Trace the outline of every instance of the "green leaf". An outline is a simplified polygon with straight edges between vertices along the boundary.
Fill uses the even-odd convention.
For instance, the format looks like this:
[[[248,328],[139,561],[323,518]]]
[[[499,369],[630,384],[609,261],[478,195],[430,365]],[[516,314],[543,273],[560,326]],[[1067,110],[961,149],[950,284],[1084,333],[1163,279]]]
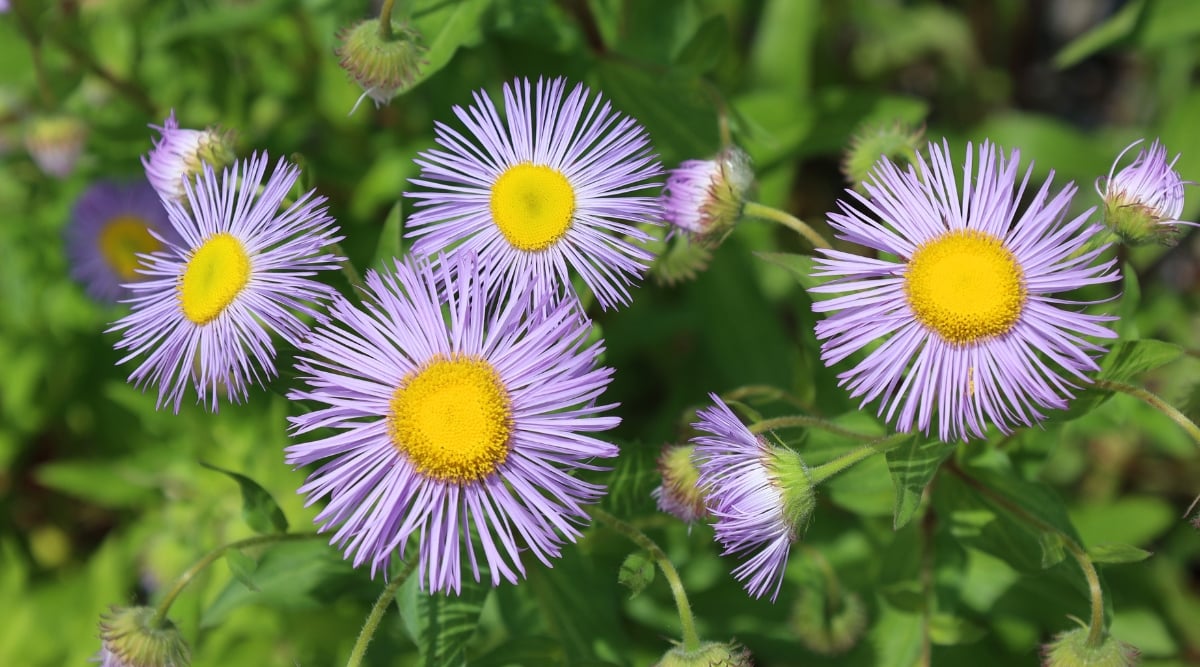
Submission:
[[[1138,339],[1136,317],[1141,301],[1141,292],[1136,270],[1132,265],[1127,262],[1122,266],[1123,285],[1121,298],[1114,314],[1117,318],[1114,327],[1120,338],[1127,340]]]
[[[930,640],[933,644],[945,646],[973,643],[984,637],[986,633],[985,629],[970,621],[947,613],[938,612],[932,615],[929,620],[929,632]]]
[[[1118,564],[1139,562],[1150,557],[1154,553],[1126,544],[1098,544],[1087,549],[1088,553],[1094,563],[1103,563]]]
[[[1081,62],[1092,55],[1122,42],[1132,34],[1143,14],[1144,0],[1136,0],[1127,4],[1106,21],[1064,46],[1054,58],[1053,63],[1058,69],[1065,69]]]
[[[482,27],[486,22],[482,19],[492,4],[491,0],[458,0],[452,3],[441,0],[426,0],[417,5],[413,14],[413,23],[423,36],[428,49],[425,55],[426,62],[415,79],[410,90],[446,66],[460,47],[477,44],[482,38]]]
[[[552,569],[536,566],[530,569],[527,583],[522,586],[538,601],[538,609],[550,634],[558,640],[566,652],[568,665],[589,664],[599,659],[619,664],[628,664],[628,637],[619,622],[619,589],[605,582],[604,573],[597,572],[593,562],[583,556],[577,547],[565,552]],[[609,570],[607,581],[611,581],[612,574]]]
[[[1041,565],[1044,570],[1052,567],[1063,561],[1066,555],[1064,542],[1061,535],[1044,531],[1038,534],[1039,543],[1041,547]]]
[[[466,647],[474,633],[485,603],[492,590],[489,572],[481,566],[480,582],[464,576],[460,594],[432,593],[421,590],[419,577],[413,574],[401,587],[396,599],[405,629],[420,651],[419,665],[426,667],[453,667],[466,665]]]
[[[644,552],[633,552],[623,561],[618,574],[618,582],[631,590],[631,598],[635,597],[654,581],[656,570],[655,562]]]
[[[515,665],[558,665],[565,664],[565,655],[561,646],[555,640],[545,637],[519,637],[508,641],[482,655],[471,660],[471,667],[511,667]]]
[[[906,525],[912,518],[919,505],[924,491],[944,460],[955,451],[957,445],[953,443],[931,442],[915,437],[899,447],[888,451],[885,456],[895,490],[895,497],[893,513],[893,527],[897,530]]]
[[[803,288],[808,289],[822,283],[820,279],[813,277],[814,267],[814,258],[808,255],[793,253],[765,252],[754,252],[758,258],[786,269],[797,281]]]
[[[404,257],[403,238],[404,233],[401,206],[402,201],[397,201],[388,214],[377,244],[370,267],[378,271],[390,271],[393,265],[393,259]]]
[[[238,580],[229,582],[201,617],[201,628],[217,627],[232,611],[246,604],[260,604],[289,611],[318,608],[321,604],[316,594],[318,586],[336,577],[352,576],[352,567],[322,540],[278,543],[270,547],[262,556],[253,572],[248,573],[249,584]]]
[[[94,461],[84,460],[55,461],[39,466],[34,474],[38,482],[44,486],[103,507],[118,508],[146,506],[160,496],[157,488],[160,482],[154,474],[132,459]]]
[[[718,14],[708,18],[700,27],[674,58],[676,66],[682,70],[697,74],[704,74],[716,67],[729,51],[730,42],[728,25],[725,16]]]
[[[1183,353],[1182,348],[1176,344],[1150,339],[1141,339],[1132,341],[1121,341],[1115,345],[1101,363],[1101,371],[1097,378],[1114,381],[1125,382],[1144,372],[1161,367],[1179,358]]]
[[[288,523],[282,511],[269,492],[249,477],[201,461],[200,465],[211,470],[227,475],[237,482],[241,491],[243,500],[242,515],[248,526],[260,534],[287,532]]]
[[[235,577],[239,581],[249,589],[254,592],[261,592],[258,586],[253,580],[252,576],[257,567],[257,562],[238,549],[229,549],[225,554],[225,559],[231,572]]]
[[[718,151],[717,118],[711,97],[699,78],[679,73],[665,76],[627,63],[602,59],[595,68],[598,86],[619,110],[638,119],[648,131],[663,162],[670,165],[686,159],[705,158]]]
[[[210,39],[216,37],[226,37],[231,33],[258,28],[272,19],[286,13],[286,8],[292,0],[263,0],[257,2],[215,7],[206,11],[194,12],[180,19],[167,23],[154,31],[148,45],[151,49],[157,51],[178,40],[190,38]]]

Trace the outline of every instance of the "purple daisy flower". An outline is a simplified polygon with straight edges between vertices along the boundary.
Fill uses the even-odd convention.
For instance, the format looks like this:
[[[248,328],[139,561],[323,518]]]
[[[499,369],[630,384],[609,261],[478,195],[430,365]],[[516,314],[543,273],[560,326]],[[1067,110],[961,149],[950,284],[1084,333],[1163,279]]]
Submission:
[[[706,496],[708,510],[715,519],[715,537],[724,549],[721,555],[749,555],[733,572],[734,576],[743,582],[750,596],[761,597],[770,590],[773,602],[780,589],[790,548],[806,525],[815,505],[813,486],[803,461],[791,450],[769,444],[764,438],[754,435],[716,394],[709,394],[715,406],[698,411],[699,421],[692,425],[703,434],[691,439],[697,445],[693,457],[699,470],[698,485]]]
[[[658,460],[658,468],[663,480],[662,484],[654,489],[651,493],[659,510],[672,515],[689,524],[708,516],[704,495],[698,483],[699,470],[691,458],[696,446],[691,444],[681,445],[667,444],[663,449]]]
[[[838,379],[862,404],[880,398],[879,413],[900,430],[929,432],[936,412],[937,435],[945,441],[985,436],[989,420],[1003,432],[1044,419],[1043,409],[1064,409],[1087,373],[1099,369],[1093,357],[1104,349],[1084,337],[1114,338],[1116,334],[1101,324],[1113,318],[1083,313],[1072,307],[1086,304],[1058,296],[1076,288],[1120,280],[1113,260],[1095,263],[1106,246],[1085,249],[1100,228],[1087,222],[1091,212],[1063,221],[1076,188],[1071,182],[1051,198],[1051,175],[1021,212],[1020,205],[1031,171],[1017,183],[1017,150],[1006,160],[989,141],[979,147],[977,164],[968,145],[961,192],[946,145],[929,144],[929,162],[922,157],[904,172],[889,160],[880,160],[866,184],[864,196],[850,190],[828,219],[840,238],[889,255],[878,259],[835,250],[823,250],[814,275],[831,280],[809,292],[843,295],[814,303],[814,311],[832,314],[815,326],[825,364],[832,366],[876,340],[882,343]]]
[[[167,213],[154,189],[144,178],[128,183],[99,181],[87,188],[76,200],[69,225],[65,231],[67,256],[70,262],[72,277],[82,284],[90,296],[99,301],[114,303],[131,295],[130,290],[121,285],[142,279],[138,272],[140,256],[163,248],[160,238],[177,243],[179,238],[170,224]]]
[[[520,555],[525,550],[548,566],[566,540],[574,541],[587,517],[583,506],[599,499],[605,489],[573,477],[574,468],[597,469],[590,460],[617,456],[617,447],[586,435],[615,427],[620,419],[602,414],[614,406],[595,404],[611,379],[611,368],[595,368],[602,344],[586,342],[590,326],[572,299],[537,303],[528,285],[490,301],[475,257],[461,254],[452,259],[397,262],[393,274],[367,273],[364,307],[337,296],[330,308],[330,317],[301,344],[298,369],[308,386],[289,395],[294,400],[309,400],[325,406],[291,420],[295,436],[332,428],[338,433],[288,447],[286,461],[297,466],[325,460],[300,489],[311,503],[328,496],[330,502],[316,518],[323,531],[338,526],[331,540],[357,566],[370,561],[372,574],[386,567],[393,555],[404,558],[410,537],[417,535],[420,582],[431,591],[460,591],[464,555],[477,582],[481,555],[496,586],[502,578],[515,583],[526,571]]]
[[[149,126],[160,131],[160,138],[142,161],[148,180],[162,198],[186,202],[185,178],[200,175],[205,164],[218,170],[232,163],[235,158],[232,147],[232,140],[228,133],[212,128],[204,130],[181,129],[172,110],[162,126]]]
[[[1097,179],[1096,189],[1105,202],[1105,223],[1126,242],[1134,245],[1153,241],[1168,245],[1175,245],[1182,233],[1181,225],[1198,226],[1194,223],[1178,220],[1184,208],[1184,186],[1192,183],[1183,180],[1174,167],[1179,158],[1178,154],[1168,162],[1166,148],[1156,138],[1148,149],[1141,150],[1133,162],[1114,175],[1117,166],[1125,154],[1144,140],[1139,139],[1125,148],[1116,158],[1107,178]]]
[[[404,194],[416,200],[417,210],[409,220],[416,255],[434,256],[443,253],[472,252],[497,270],[495,280],[501,289],[510,287],[518,276],[533,276],[535,289],[563,289],[569,286],[568,266],[578,273],[604,308],[629,302],[628,288],[644,271],[651,256],[633,242],[649,239],[636,225],[659,221],[657,199],[635,193],[656,188],[661,165],[651,153],[648,135],[637,122],[612,110],[611,105],[579,84],[567,95],[563,78],[531,85],[528,80],[503,85],[505,121],[489,98],[481,92],[474,93],[475,106],[453,109],[471,137],[441,123],[436,123],[436,140],[443,148],[422,152],[416,161],[422,168],[420,176],[410,181],[421,190]]]
[[[669,172],[660,200],[664,219],[673,226],[699,238],[709,239],[720,236],[733,227],[741,216],[745,194],[753,183],[754,176],[749,155],[739,148],[729,147],[711,160],[688,160]]]
[[[186,206],[174,200],[163,200],[179,241],[159,237],[165,248],[143,257],[143,281],[130,285],[132,312],[109,328],[123,335],[115,348],[130,351],[119,363],[144,357],[128,379],[140,386],[151,384],[158,387],[158,408],[170,402],[177,413],[187,384],[194,384],[200,401],[216,412],[222,385],[229,401],[240,402],[247,396],[247,384],[273,377],[275,349],[269,333],[275,332],[294,345],[308,329],[296,312],[317,317],[316,303],[332,296],[336,290],[309,278],[319,271],[337,269],[340,258],[322,250],[341,239],[323,204],[325,199],[310,191],[285,208],[285,199],[299,176],[299,168],[280,159],[264,185],[263,180],[269,157],[261,153],[217,174],[207,164],[195,183],[186,185]]]

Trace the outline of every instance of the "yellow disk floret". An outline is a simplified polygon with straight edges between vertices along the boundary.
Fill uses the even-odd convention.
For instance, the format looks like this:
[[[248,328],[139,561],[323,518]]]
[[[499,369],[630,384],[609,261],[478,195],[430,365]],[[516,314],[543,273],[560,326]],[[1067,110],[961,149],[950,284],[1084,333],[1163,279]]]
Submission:
[[[206,324],[214,319],[229,306],[249,281],[251,270],[250,258],[243,245],[236,237],[227,233],[218,233],[207,239],[193,254],[188,262],[179,286],[179,297],[184,315],[197,326]]]
[[[131,281],[138,277],[136,270],[139,265],[138,253],[148,253],[158,250],[162,244],[149,233],[147,221],[137,216],[118,216],[109,221],[100,232],[98,242],[100,253],[116,275],[123,281]]]
[[[529,163],[520,163],[509,168],[499,177],[491,189],[490,208],[495,224],[509,243],[517,249],[527,251],[541,251],[553,245],[566,234],[572,222],[575,210],[575,193],[571,183],[561,172],[553,168]]]
[[[1015,256],[1006,248],[1001,240],[987,233],[973,230],[956,230],[944,234],[920,246],[909,261],[905,278],[905,292],[910,306],[917,320],[952,344],[965,345],[1008,332],[1019,320],[1026,298],[1022,269]]]
[[[492,474],[507,458],[512,427],[512,414],[508,394],[497,371],[485,360],[469,357],[434,357],[431,361],[405,378],[392,396],[387,426],[393,444],[424,476],[448,482],[464,483],[482,480]]]

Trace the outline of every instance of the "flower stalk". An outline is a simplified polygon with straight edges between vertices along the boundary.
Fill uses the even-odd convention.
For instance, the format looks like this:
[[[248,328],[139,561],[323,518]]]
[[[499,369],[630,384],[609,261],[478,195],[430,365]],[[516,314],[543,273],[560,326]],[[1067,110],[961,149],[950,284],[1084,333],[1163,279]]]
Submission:
[[[746,202],[743,211],[745,216],[757,218],[764,220],[777,222],[797,232],[811,243],[815,248],[828,249],[832,247],[828,241],[808,224],[796,217],[782,210],[755,202]]]
[[[353,647],[346,667],[359,667],[365,657],[367,648],[371,641],[382,619],[395,597],[399,589],[407,580],[417,562],[415,559],[407,563],[401,571],[383,590],[373,606]]]

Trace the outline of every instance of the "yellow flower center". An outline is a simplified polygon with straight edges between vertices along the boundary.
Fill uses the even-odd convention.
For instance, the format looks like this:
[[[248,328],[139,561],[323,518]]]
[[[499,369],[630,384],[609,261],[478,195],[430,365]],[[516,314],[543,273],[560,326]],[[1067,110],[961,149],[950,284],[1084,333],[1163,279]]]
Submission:
[[[237,296],[248,282],[251,270],[250,258],[241,242],[230,233],[218,233],[207,239],[193,254],[189,260],[179,286],[179,297],[182,309],[186,317],[197,325],[204,325],[216,318]]]
[[[1021,315],[1026,295],[1022,270],[1016,258],[1003,244],[1001,240],[987,233],[971,230],[958,230],[947,233],[919,247],[909,261],[905,278],[905,293],[916,318],[920,323],[936,332],[947,342],[959,345],[971,344],[983,339],[1004,334],[1013,327]]]
[[[526,251],[540,251],[552,246],[567,232],[573,219],[575,208],[575,193],[570,181],[560,172],[552,168],[528,163],[521,163],[508,168],[497,180],[491,190],[490,207],[493,219],[499,230],[513,247]]]
[[[512,426],[512,415],[508,394],[497,371],[485,360],[469,357],[438,357],[402,380],[391,401],[387,425],[393,446],[410,461],[422,475],[439,480],[460,483],[479,481],[494,473],[507,457]]]
[[[160,249],[161,243],[150,234],[147,222],[139,217],[126,215],[116,217],[109,221],[99,233],[98,244],[101,255],[119,278],[124,281],[132,281],[138,277],[136,270],[140,264],[137,253],[149,253]]]

